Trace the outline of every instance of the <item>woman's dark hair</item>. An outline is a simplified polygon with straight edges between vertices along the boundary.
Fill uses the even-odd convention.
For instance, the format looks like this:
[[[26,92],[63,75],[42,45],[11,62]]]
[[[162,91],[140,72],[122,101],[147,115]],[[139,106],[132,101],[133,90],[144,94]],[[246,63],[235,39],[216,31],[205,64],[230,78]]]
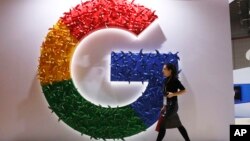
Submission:
[[[172,74],[170,75],[175,78],[178,78],[178,72],[176,67],[174,67],[176,66],[170,63],[168,63],[166,64],[165,65],[168,70],[171,70]]]

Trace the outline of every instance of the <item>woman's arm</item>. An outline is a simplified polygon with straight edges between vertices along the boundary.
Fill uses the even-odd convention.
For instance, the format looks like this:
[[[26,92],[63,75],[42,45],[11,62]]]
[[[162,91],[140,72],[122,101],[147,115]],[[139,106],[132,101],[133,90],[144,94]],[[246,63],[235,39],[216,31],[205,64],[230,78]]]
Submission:
[[[170,98],[172,97],[181,95],[185,93],[186,91],[185,87],[183,86],[181,82],[177,79],[176,79],[175,83],[175,87],[176,87],[180,90],[174,93],[170,92],[169,93],[167,97]]]
[[[167,96],[169,98],[176,96],[182,95],[182,94],[186,93],[186,92],[185,88],[184,90],[180,90],[180,91],[174,93],[170,92],[169,93]]]

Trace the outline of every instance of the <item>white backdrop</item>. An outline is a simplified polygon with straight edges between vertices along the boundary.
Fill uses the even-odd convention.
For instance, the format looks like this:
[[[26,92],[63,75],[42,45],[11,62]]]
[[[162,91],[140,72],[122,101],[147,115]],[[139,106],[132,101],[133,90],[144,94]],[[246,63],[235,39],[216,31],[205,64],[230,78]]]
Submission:
[[[132,40],[128,43],[126,42],[127,36],[122,31],[115,34],[125,43],[124,47],[130,45],[136,45],[135,51],[139,51],[139,48],[145,47],[145,52],[153,52],[156,47],[162,52],[175,52],[179,51],[181,60],[180,65],[182,71],[180,79],[188,90],[187,94],[179,98],[180,108],[179,113],[181,119],[193,141],[229,141],[229,125],[234,123],[233,85],[231,39],[230,35],[229,12],[228,0],[137,0],[135,1],[155,10],[159,18],[139,39],[140,45]],[[0,109],[0,141],[26,141],[55,140],[66,141],[71,140],[78,141],[88,141],[90,137],[80,135],[62,122],[57,123],[57,115],[51,114],[36,77],[38,62],[38,58],[40,54],[40,46],[50,27],[56,22],[63,13],[80,2],[80,0],[1,0],[0,9]],[[129,141],[152,141],[156,139],[155,124],[144,132],[126,139]],[[183,140],[177,129],[167,130],[165,139],[173,141]],[[110,103],[119,104],[119,100],[111,96],[107,99],[104,93],[99,100],[94,96],[89,98],[98,103]],[[137,86],[133,88],[126,88],[131,90],[136,89],[135,93],[127,98],[123,103],[128,103],[138,96],[138,92],[143,90],[144,86]],[[109,35],[113,31],[108,31],[99,36],[92,37],[99,40],[96,45],[100,45],[102,37]],[[80,75],[76,65],[74,68],[75,75]],[[86,40],[81,44],[92,44]],[[100,66],[103,71],[107,66]],[[100,87],[101,90],[107,87]],[[108,42],[106,46],[111,45]]]

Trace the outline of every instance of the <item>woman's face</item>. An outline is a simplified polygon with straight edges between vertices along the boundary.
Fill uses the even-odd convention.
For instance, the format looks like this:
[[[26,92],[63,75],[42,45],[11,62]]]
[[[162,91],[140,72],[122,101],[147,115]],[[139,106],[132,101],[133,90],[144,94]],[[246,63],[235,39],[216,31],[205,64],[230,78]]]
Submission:
[[[164,76],[167,77],[171,76],[171,70],[169,70],[166,66],[165,64],[163,67],[163,70],[162,71]]]

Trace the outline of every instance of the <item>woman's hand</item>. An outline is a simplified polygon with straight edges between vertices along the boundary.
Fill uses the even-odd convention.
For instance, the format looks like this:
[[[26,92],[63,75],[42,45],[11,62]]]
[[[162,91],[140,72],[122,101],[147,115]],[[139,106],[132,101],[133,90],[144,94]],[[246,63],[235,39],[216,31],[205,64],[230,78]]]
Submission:
[[[168,93],[167,97],[169,98],[173,98],[171,97],[175,96],[175,94],[171,92],[168,92]]]
[[[164,114],[166,111],[166,106],[164,105],[161,110],[161,114]]]

